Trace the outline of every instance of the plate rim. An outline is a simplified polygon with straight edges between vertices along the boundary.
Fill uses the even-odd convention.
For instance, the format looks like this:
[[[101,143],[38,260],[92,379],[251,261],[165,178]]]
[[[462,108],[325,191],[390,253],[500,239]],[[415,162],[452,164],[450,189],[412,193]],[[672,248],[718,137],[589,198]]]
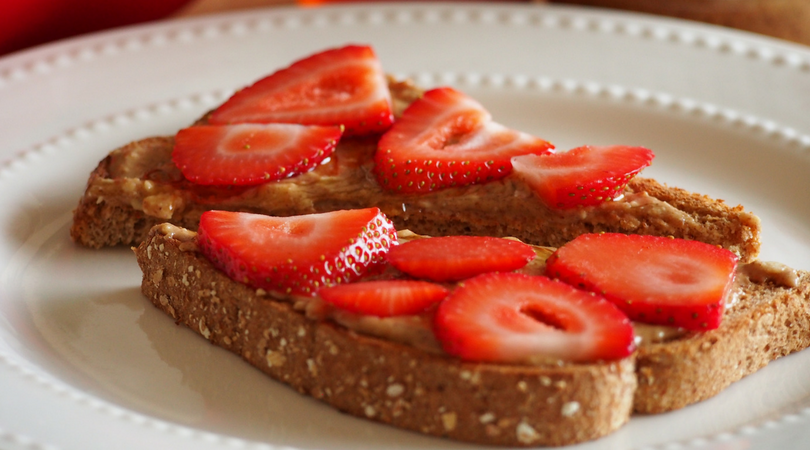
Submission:
[[[142,25],[85,36],[47,45],[19,53],[0,59],[0,91],[14,82],[26,79],[27,75],[21,77],[11,70],[4,69],[5,64],[23,64],[23,67],[30,71],[30,75],[42,74],[47,75],[48,71],[43,71],[38,64],[43,61],[47,62],[53,60],[53,52],[76,52],[76,48],[84,46],[93,46],[96,42],[144,33],[160,32],[180,28],[192,28],[201,24],[219,23],[218,24],[242,20],[242,18],[252,17],[254,13],[237,12],[233,13],[154,24]],[[50,138],[44,143],[38,143],[21,153],[13,154],[8,158],[4,154],[0,154],[0,181],[4,178],[5,169],[15,164],[18,160],[29,157],[26,152],[41,150],[49,142],[62,136],[74,134],[80,129],[95,125],[96,121],[90,124],[79,125],[75,129],[67,130],[60,136]],[[796,62],[795,58],[776,63],[773,54],[768,55],[760,52],[756,54],[764,57],[763,62],[781,65],[785,64],[798,70],[806,71],[805,64],[810,68],[810,48],[792,49],[800,53],[807,53],[797,64],[791,64],[788,60]],[[646,102],[651,98],[662,106],[666,106],[667,102],[662,99],[661,95],[666,96],[666,93],[648,93],[644,95],[632,95],[628,97],[634,101]],[[750,126],[752,130],[760,129],[772,136],[771,126],[767,125],[767,118],[755,118],[752,126],[750,121],[742,123],[746,128]],[[588,81],[574,81],[567,86],[549,80],[550,85],[561,86],[565,89],[582,90],[588,93]],[[12,432],[0,428],[0,440],[36,442],[27,437],[16,435]],[[803,134],[798,136],[792,135],[787,139],[793,139],[803,151],[810,148],[810,138]],[[528,8],[541,8],[575,13],[581,8],[565,6],[532,5]],[[338,6],[325,8],[321,11],[327,12],[359,9],[359,6]],[[700,114],[706,114],[706,109],[718,108],[709,104],[702,104],[698,103],[692,110],[701,111]],[[754,38],[743,33],[731,30],[732,35],[742,33],[742,37],[758,41],[762,40],[758,36]],[[479,3],[462,4],[448,3],[443,5],[457,7],[466,5],[481,7]],[[680,21],[676,19],[669,19],[655,18],[655,22],[662,20],[680,25]],[[287,14],[298,15],[299,9],[288,8]],[[396,9],[398,4],[388,5],[383,9]],[[31,58],[40,54],[45,56],[32,62]],[[786,44],[781,42],[774,42],[776,49]],[[201,98],[211,95],[216,96],[216,93],[202,93]],[[105,47],[98,47],[99,54],[103,56]],[[638,15],[643,22],[649,21],[642,15]],[[0,362],[4,361],[2,350],[0,350]],[[184,99],[175,99],[168,102],[180,102]],[[278,8],[271,8],[267,11],[277,12]],[[717,117],[724,117],[721,113],[709,113],[709,117],[713,114],[721,114]],[[628,15],[624,13],[610,13],[622,16]],[[706,32],[711,31],[714,27],[708,26]],[[125,46],[128,41],[117,41]],[[172,423],[171,425],[183,428],[182,425]],[[739,435],[750,433],[750,430],[746,430]],[[744,52],[738,56],[749,57]],[[505,5],[492,3],[500,8]],[[588,9],[588,14],[593,14],[593,10]],[[687,28],[694,28],[691,22]],[[597,88],[596,92],[606,92]],[[687,111],[693,107],[685,106]],[[661,448],[670,444],[661,444]],[[507,9],[511,10],[516,8],[508,7]],[[522,5],[520,9],[527,8]],[[793,46],[788,45],[788,50]],[[781,126],[776,124],[777,129]],[[808,152],[804,151],[805,157]],[[413,4],[408,4],[410,8]],[[83,61],[79,57],[78,61]]]

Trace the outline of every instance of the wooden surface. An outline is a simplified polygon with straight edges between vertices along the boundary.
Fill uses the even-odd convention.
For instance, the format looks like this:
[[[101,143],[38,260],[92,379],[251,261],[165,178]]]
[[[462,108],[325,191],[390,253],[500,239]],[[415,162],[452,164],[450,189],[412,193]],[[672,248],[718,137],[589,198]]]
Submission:
[[[663,15],[704,22],[753,32],[810,45],[810,0],[553,0],[554,2],[592,6],[617,8],[641,12]]]
[[[694,20],[754,32],[810,45],[810,0],[551,0],[551,2],[622,9]],[[194,0],[178,12],[174,17],[180,17],[279,5],[292,5],[315,6],[319,4],[338,2],[310,0]],[[542,3],[546,0],[534,0],[535,3]]]

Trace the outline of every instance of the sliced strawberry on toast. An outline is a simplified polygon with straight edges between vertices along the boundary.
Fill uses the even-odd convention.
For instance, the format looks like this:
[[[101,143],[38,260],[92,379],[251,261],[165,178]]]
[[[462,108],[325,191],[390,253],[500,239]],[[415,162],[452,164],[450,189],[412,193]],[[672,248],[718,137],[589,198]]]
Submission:
[[[409,280],[381,280],[338,285],[321,289],[318,294],[324,301],[342,309],[359,314],[386,317],[418,314],[446,297],[449,291],[443,286],[425,281]]]
[[[383,262],[388,249],[397,243],[396,232],[387,217],[376,208],[369,208],[290,217],[274,217],[255,214],[220,211],[209,211],[202,214],[198,234],[198,244],[202,253],[218,268],[235,280],[260,288],[296,295],[314,295],[322,287],[356,280]]]
[[[344,126],[346,135],[362,135],[382,132],[389,128],[393,120],[391,96],[380,63],[371,47],[351,45],[318,53],[301,60],[260,80],[235,94],[208,117],[211,124],[256,123],[285,123]]]
[[[332,154],[341,134],[340,127],[310,126],[287,124],[239,124],[235,125],[220,125],[196,126],[184,129],[177,133],[172,156],[173,161],[188,180],[201,185],[255,185],[297,175],[311,170]]]
[[[629,320],[615,305],[602,298],[545,277],[510,273],[492,273],[478,276],[464,282],[440,304],[435,317],[435,331],[446,352],[465,360],[487,362],[546,362],[556,360],[579,361],[613,360],[629,356],[634,350],[634,333]]]
[[[537,256],[531,246],[514,240],[481,236],[448,236],[413,240],[392,248],[387,257],[389,263],[399,270],[414,277],[440,282],[457,281],[487,272],[506,272],[518,270]]]
[[[546,273],[567,283],[602,295],[614,303],[633,320],[646,323],[669,325],[694,330],[714,329],[720,325],[727,295],[734,279],[737,257],[728,250],[696,241],[650,236],[607,233],[582,235],[561,247],[547,260]]]
[[[540,156],[529,155],[514,157],[512,161],[515,175],[525,181],[532,189],[549,207],[562,209],[595,205],[620,197],[629,180],[644,168],[650,165],[654,156],[651,150],[641,147],[619,146],[596,147],[592,146],[583,146],[564,152]]]
[[[402,116],[380,139],[375,157],[375,174],[380,185],[386,190],[399,193],[425,193],[446,188],[486,182],[503,178],[511,172],[512,166],[510,160],[513,156],[528,154],[544,154],[552,151],[553,146],[544,140],[505,127],[492,121],[491,116],[478,102],[458,91],[448,87],[429,90],[406,109]]]

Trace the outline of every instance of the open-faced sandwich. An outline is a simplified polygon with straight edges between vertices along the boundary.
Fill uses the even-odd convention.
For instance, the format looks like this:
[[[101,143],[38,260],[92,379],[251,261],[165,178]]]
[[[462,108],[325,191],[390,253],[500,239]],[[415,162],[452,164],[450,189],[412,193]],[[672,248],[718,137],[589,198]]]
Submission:
[[[93,172],[75,214],[70,236],[83,246],[134,245],[144,275],[142,291],[157,307],[216,344],[234,352],[273,377],[349,413],[423,433],[496,445],[565,445],[600,437],[620,427],[634,413],[659,413],[706,399],[772,360],[810,345],[809,276],[780,265],[758,262],[760,221],[745,208],[634,176],[653,161],[653,151],[636,145],[590,146],[559,152],[546,140],[498,124],[480,103],[449,86],[423,91],[408,82],[387,78],[370,47],[348,46],[314,54],[251,85],[174,136],[146,138],[113,151]]]

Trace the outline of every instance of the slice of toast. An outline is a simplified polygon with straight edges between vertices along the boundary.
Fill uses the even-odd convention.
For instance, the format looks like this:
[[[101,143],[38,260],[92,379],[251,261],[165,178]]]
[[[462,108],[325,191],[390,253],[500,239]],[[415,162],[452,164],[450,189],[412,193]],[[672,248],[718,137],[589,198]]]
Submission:
[[[210,209],[247,211],[282,216],[377,206],[401,229],[410,229],[425,235],[466,234],[515,237],[534,245],[559,246],[581,234],[600,231],[669,236],[698,240],[724,247],[738,254],[743,262],[754,260],[759,252],[760,224],[758,218],[741,207],[730,207],[722,201],[663,185],[651,179],[634,178],[629,184],[622,199],[597,206],[568,210],[549,209],[523,182],[513,176],[487,183],[447,189],[424,195],[393,194],[382,190],[372,173],[376,140],[372,138],[343,138],[330,161],[303,175],[254,187],[201,187],[189,183],[171,161],[174,139],[170,137],[154,137],[131,143],[112,152],[91,174],[86,190],[75,211],[71,235],[74,241],[90,247],[137,243],[143,240],[151,227],[164,221],[195,230],[201,214]],[[422,93],[410,83],[393,81],[389,83],[397,114]],[[196,123],[207,122],[205,116]]]
[[[268,375],[349,414],[426,434],[479,443],[514,446],[560,446],[595,439],[614,431],[627,421],[631,413],[636,382],[634,356],[612,362],[529,366],[467,363],[415,347],[357,333],[332,322],[312,319],[292,302],[273,298],[264,292],[233,281],[214,267],[196,250],[195,233],[169,226],[154,227],[135,251],[143,273],[142,291],[154,305],[215,344],[235,353]]]
[[[640,413],[660,413],[712,397],[729,385],[777,358],[810,346],[810,274],[760,262],[742,265],[736,279],[732,304],[719,328],[710,332],[676,333],[656,343],[653,339],[642,341],[634,357],[610,363],[527,366],[467,363],[418,348],[360,334],[328,321],[313,320],[287,302],[233,281],[217,270],[197,251],[194,232],[167,225],[155,226],[135,251],[144,276],[141,290],[159,308],[214,343],[242,356],[245,360],[271,376],[351,414],[434,435],[475,442],[502,445],[566,445],[603,436],[621,426],[633,411]]]

